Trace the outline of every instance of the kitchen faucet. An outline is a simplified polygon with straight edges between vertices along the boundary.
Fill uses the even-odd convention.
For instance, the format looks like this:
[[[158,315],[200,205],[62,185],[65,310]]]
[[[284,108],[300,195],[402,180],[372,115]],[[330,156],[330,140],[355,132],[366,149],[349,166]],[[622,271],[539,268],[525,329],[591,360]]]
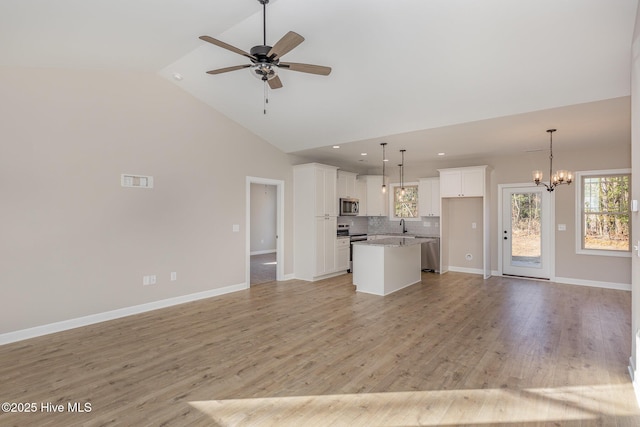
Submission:
[[[402,229],[402,233],[404,234],[408,232],[407,231],[405,221],[406,220],[402,219],[400,221],[400,225]]]

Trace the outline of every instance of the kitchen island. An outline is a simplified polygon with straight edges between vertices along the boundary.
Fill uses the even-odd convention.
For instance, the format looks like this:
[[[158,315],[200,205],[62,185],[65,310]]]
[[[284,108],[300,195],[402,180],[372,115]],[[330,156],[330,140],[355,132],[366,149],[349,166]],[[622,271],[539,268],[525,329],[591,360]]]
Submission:
[[[421,244],[430,239],[399,237],[386,238],[359,242],[353,242],[353,282],[357,291],[367,293],[384,296],[421,281]]]

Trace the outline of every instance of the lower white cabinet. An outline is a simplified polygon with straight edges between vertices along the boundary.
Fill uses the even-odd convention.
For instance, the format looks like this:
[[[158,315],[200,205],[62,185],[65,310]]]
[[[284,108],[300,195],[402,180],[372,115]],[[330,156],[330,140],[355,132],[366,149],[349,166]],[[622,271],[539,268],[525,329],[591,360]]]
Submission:
[[[347,237],[341,237],[336,239],[335,262],[335,267],[336,271],[344,271],[349,269],[350,249],[350,239]]]
[[[324,217],[317,217],[315,223],[316,243],[315,266],[314,276],[320,276],[332,273],[336,271],[336,261],[335,257],[336,247],[336,242],[337,218],[332,216],[326,216]]]

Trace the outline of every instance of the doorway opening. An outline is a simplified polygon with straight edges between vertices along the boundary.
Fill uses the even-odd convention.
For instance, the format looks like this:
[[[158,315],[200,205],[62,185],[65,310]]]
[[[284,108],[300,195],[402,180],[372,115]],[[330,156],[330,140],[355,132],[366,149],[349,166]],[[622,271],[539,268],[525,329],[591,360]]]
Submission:
[[[279,280],[283,278],[283,268],[282,264],[283,254],[282,236],[283,226],[282,221],[284,181],[253,177],[247,177],[247,227],[246,246],[247,250],[246,277],[247,286]]]

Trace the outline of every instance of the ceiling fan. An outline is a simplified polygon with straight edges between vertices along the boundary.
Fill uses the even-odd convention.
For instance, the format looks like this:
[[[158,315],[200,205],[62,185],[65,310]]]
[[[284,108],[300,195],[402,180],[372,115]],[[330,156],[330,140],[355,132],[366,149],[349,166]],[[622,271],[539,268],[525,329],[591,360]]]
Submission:
[[[283,86],[281,81],[277,73],[278,68],[307,73],[327,76],[332,71],[330,67],[309,64],[285,62],[280,62],[280,58],[303,42],[304,38],[291,30],[281,38],[273,47],[266,44],[266,5],[270,0],[258,0],[263,6],[263,45],[258,45],[251,48],[249,53],[214,38],[205,35],[200,37],[200,39],[241,55],[249,59],[251,63],[247,64],[228,67],[207,71],[207,74],[219,74],[246,68],[250,68],[251,73],[258,78],[267,83],[271,89],[277,89]]]

